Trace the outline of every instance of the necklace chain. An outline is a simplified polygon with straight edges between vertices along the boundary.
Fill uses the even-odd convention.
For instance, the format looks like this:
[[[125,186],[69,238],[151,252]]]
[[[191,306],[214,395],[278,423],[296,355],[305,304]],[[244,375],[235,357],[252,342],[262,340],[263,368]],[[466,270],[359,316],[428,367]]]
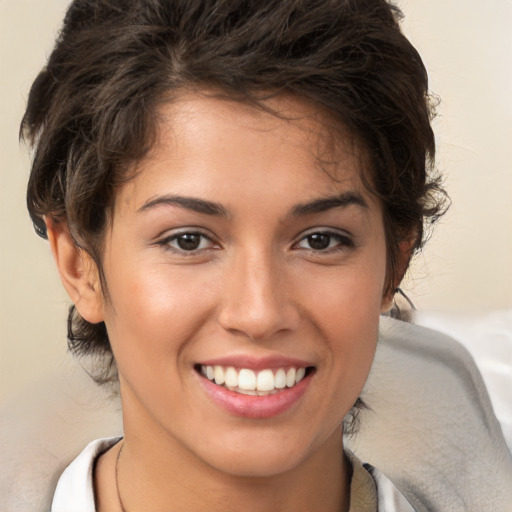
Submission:
[[[120,457],[124,446],[124,442],[122,440],[121,443],[122,443],[116,458],[115,469],[115,480],[117,495],[118,501],[122,512],[126,512],[126,510],[123,504],[121,497],[119,486],[118,469]]]

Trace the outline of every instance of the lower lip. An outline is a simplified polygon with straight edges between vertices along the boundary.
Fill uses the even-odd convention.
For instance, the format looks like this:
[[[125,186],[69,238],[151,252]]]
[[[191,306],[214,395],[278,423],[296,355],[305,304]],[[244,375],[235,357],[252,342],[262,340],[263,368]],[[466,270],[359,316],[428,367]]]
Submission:
[[[287,388],[274,394],[263,396],[246,395],[228,390],[227,388],[217,385],[206,378],[198,374],[201,385],[213,402],[228,412],[237,416],[255,419],[271,418],[284,413],[298,403],[305,393],[311,381],[311,375],[308,375],[297,384],[291,388]]]

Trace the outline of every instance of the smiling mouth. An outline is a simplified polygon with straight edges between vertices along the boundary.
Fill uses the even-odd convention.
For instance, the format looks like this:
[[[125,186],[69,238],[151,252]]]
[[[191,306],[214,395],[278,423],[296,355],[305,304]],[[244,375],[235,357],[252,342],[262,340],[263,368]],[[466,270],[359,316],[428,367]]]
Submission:
[[[257,371],[247,368],[242,368],[226,367],[218,365],[213,366],[207,365],[196,365],[196,369],[201,375],[217,385],[234,392],[246,395],[259,396],[266,396],[276,394],[295,386],[314,371],[314,367],[293,367],[287,368],[265,369]]]

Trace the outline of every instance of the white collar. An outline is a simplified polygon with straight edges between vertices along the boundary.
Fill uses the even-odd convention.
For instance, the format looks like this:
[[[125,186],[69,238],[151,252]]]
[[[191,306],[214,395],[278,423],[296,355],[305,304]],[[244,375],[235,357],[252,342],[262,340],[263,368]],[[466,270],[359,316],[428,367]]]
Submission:
[[[64,471],[59,479],[52,503],[51,512],[96,512],[94,493],[93,474],[95,462],[98,457],[119,441],[122,437],[114,437],[95,440],[88,444],[78,457],[74,459],[71,463]]]

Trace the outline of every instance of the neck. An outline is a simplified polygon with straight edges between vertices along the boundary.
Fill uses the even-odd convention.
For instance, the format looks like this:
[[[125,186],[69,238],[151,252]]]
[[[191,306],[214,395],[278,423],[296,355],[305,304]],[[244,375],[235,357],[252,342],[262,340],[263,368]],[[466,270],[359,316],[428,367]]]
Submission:
[[[249,437],[245,431],[239,436],[236,429],[228,431],[221,444],[215,441],[215,432],[211,432],[213,447],[208,440],[191,438],[188,432],[170,432],[142,407],[133,395],[126,391],[123,397],[123,414],[125,434],[121,456],[118,465],[118,489],[125,512],[144,510],[155,512],[170,512],[180,510],[191,512],[227,512],[243,510],[247,512],[267,512],[274,509],[283,512],[309,512],[316,509],[325,512],[338,512],[348,510],[350,467],[344,457],[341,425],[321,442],[313,438],[307,446],[300,446],[284,438],[280,444],[278,423],[276,429],[265,423]],[[116,451],[111,456],[110,474],[114,483]],[[121,509],[114,484],[111,496]]]
[[[127,433],[118,470],[119,489],[126,512],[137,510],[150,510],[154,512],[168,512],[177,510],[221,512],[227,512],[243,510],[249,512],[267,512],[273,510],[300,512],[315,510],[334,512],[348,510],[349,477],[350,471],[343,455],[340,431],[335,433],[321,449],[299,465],[284,473],[265,477],[251,477],[228,474],[198,461],[191,452],[184,453],[171,446],[165,447],[153,442],[143,442],[137,437],[133,438]]]

